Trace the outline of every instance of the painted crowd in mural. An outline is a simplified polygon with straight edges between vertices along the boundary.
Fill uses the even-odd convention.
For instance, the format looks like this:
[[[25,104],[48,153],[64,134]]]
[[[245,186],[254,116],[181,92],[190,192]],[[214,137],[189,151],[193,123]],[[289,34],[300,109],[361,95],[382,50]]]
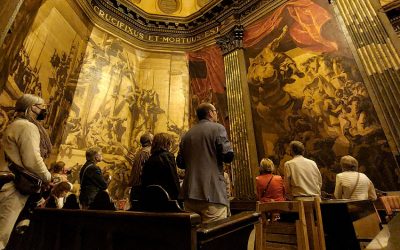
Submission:
[[[372,103],[348,45],[327,1],[296,0],[283,4],[266,17],[247,28],[244,39],[244,44],[246,48],[248,85],[251,95],[254,124],[259,158],[272,157],[282,170],[283,163],[291,158],[287,150],[290,140],[298,140],[305,143],[307,156],[316,161],[323,176],[323,189],[331,193],[334,189],[336,173],[341,171],[338,163],[341,156],[349,154],[358,159],[361,171],[366,173],[379,189],[392,190],[400,188],[400,175]]]
[[[140,147],[139,140],[140,136],[147,131],[152,133],[167,132],[174,136],[175,140],[174,151],[176,151],[180,137],[187,128],[186,96],[185,81],[187,75],[186,64],[183,59],[184,55],[159,54],[144,52],[131,48],[118,39],[95,28],[90,38],[82,64],[72,104],[66,124],[59,153],[60,159],[70,163],[73,158],[77,149],[81,151],[94,146],[99,146],[106,156],[102,165],[103,172],[108,173],[112,178],[109,188],[111,195],[116,199],[127,197],[129,177],[132,157]],[[76,164],[73,168],[74,182],[78,181],[77,177],[82,164]]]

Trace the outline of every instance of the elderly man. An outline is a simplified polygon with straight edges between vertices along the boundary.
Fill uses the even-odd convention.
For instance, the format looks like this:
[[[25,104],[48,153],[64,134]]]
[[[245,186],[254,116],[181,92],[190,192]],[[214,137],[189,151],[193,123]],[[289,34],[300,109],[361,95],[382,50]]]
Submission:
[[[225,218],[227,217],[229,203],[224,179],[223,162],[228,163],[233,160],[234,154],[225,129],[222,125],[217,123],[218,119],[218,115],[214,106],[209,103],[202,103],[197,108],[196,112],[199,122],[188,131],[182,138],[177,159],[178,168],[185,169],[185,175],[182,187],[182,194],[184,201],[184,206],[186,210],[198,213],[201,217],[203,222],[209,222]]]
[[[10,172],[9,167],[16,165],[26,170],[35,175],[44,182],[50,182],[51,175],[46,166],[43,159],[47,157],[51,150],[51,145],[49,137],[45,130],[39,122],[45,118],[47,113],[46,106],[43,99],[37,96],[25,94],[18,99],[15,106],[16,118],[5,130],[1,144],[3,149],[0,152],[0,171],[5,172]],[[0,189],[0,249],[5,249],[15,223],[19,215],[28,199],[28,195],[22,193],[16,187],[13,182],[8,182]]]
[[[299,200],[309,200],[314,198],[320,196],[321,192],[322,180],[321,174],[315,162],[303,156],[305,150],[302,142],[296,141],[292,141],[289,145],[291,154],[293,157],[293,159],[288,161],[284,164],[284,178],[285,188],[286,192],[290,199]]]
[[[87,209],[92,202],[99,191],[107,189],[108,184],[104,178],[101,170],[96,164],[102,161],[101,149],[97,147],[92,147],[94,148],[89,148],[86,152],[86,163],[82,167],[80,171],[80,194],[79,198],[81,205],[83,209]]]

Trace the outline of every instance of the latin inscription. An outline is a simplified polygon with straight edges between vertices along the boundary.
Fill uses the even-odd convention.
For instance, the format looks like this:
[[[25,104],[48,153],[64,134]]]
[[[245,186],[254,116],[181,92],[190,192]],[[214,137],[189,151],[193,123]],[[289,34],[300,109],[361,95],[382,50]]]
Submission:
[[[191,44],[196,42],[207,37],[214,35],[218,32],[218,27],[209,30],[195,36],[189,37],[173,37],[169,36],[149,35],[137,30],[125,23],[117,19],[106,13],[97,6],[94,6],[93,8],[95,12],[99,17],[115,27],[116,27],[128,34],[138,39],[143,41],[147,41],[159,43],[180,44]]]

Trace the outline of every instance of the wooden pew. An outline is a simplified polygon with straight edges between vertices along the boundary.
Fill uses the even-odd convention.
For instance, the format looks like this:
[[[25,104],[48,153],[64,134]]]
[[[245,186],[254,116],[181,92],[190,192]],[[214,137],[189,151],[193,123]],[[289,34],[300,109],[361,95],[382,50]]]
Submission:
[[[142,212],[124,212],[81,210],[45,209],[37,209],[34,213],[28,233],[27,244],[31,250],[58,249],[74,249],[78,250],[83,249],[141,249],[145,250],[170,249],[196,249],[196,231],[200,223],[200,216],[194,213],[164,213]]]
[[[373,204],[371,201],[332,200],[330,200],[321,202],[321,211],[323,220],[323,224],[327,249],[337,250],[338,249],[349,249],[354,250],[360,249],[360,242],[362,246],[364,241],[365,245],[378,234],[380,230],[380,221]]]
[[[253,211],[248,211],[237,214],[222,220],[206,224],[202,224],[197,230],[197,249],[217,250],[230,249],[247,249],[248,242],[250,233],[254,229],[254,225],[259,224],[259,220],[260,214]]]
[[[9,249],[51,250],[64,249],[84,250],[91,249],[133,249],[148,250],[167,249],[176,250],[205,249],[209,250],[216,249],[246,249],[249,235],[255,224],[259,222],[259,214],[252,212],[246,212],[209,224],[200,224],[200,216],[195,213],[182,212],[174,213],[118,211],[73,210],[53,209],[36,209],[31,220],[31,224],[21,243],[15,248],[10,247]]]

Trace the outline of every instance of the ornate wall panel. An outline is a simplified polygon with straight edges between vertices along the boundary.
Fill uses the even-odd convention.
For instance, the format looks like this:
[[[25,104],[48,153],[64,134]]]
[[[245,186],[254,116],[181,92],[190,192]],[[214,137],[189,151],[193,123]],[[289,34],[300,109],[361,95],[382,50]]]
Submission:
[[[252,103],[254,124],[259,158],[271,157],[281,170],[285,161],[291,159],[288,150],[288,143],[292,140],[300,140],[305,144],[308,157],[316,161],[323,176],[323,189],[332,193],[335,182],[335,173],[341,171],[338,162],[341,156],[350,154],[359,160],[360,170],[368,175],[378,188],[386,190],[399,189],[398,177],[400,173],[397,168],[394,158],[367,90],[344,36],[338,25],[331,7],[326,0],[297,0],[285,3],[263,18],[245,28],[244,46],[246,47],[247,65],[247,75]]]

